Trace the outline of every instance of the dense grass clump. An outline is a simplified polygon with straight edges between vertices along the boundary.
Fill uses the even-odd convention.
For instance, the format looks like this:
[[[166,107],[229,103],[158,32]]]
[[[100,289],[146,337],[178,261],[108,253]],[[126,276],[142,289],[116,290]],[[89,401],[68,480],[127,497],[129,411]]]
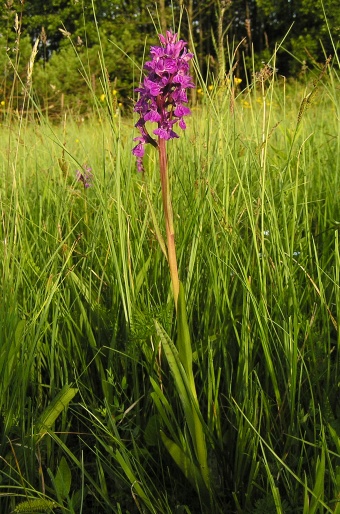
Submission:
[[[204,92],[181,139],[168,145],[180,277],[184,283],[193,350],[195,380],[208,450],[211,487],[208,498],[198,494],[170,457],[160,431],[187,448],[188,455],[195,461],[182,406],[164,354],[162,336],[176,341],[176,328],[168,267],[162,249],[162,210],[156,151],[148,149],[144,175],[137,174],[132,154],[133,120],[109,110],[96,112],[86,123],[67,114],[60,125],[52,125],[42,116],[3,114],[0,130],[1,279],[0,342],[0,512],[122,513],[147,512],[340,513],[340,343],[338,325],[340,311],[339,202],[340,183],[339,82],[335,68],[312,71],[303,85],[263,72],[243,92],[229,85]],[[86,189],[76,176],[91,167],[92,185]]]

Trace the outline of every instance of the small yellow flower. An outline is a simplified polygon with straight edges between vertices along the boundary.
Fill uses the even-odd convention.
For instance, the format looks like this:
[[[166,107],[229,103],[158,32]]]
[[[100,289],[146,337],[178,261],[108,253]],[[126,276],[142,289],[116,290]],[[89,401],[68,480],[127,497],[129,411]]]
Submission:
[[[214,87],[213,85],[209,85],[208,88],[209,91],[212,91]]]
[[[112,91],[112,95],[115,96],[117,95],[117,92],[114,88]]]
[[[243,107],[247,108],[251,108],[251,104],[247,101],[245,99],[242,103]]]
[[[79,141],[79,140],[78,137],[75,141],[78,145]]]
[[[0,102],[1,106],[5,106],[5,101],[3,100]]]
[[[203,94],[203,90],[200,88],[197,89],[197,94],[202,95]]]
[[[234,80],[235,85],[239,85],[242,81],[242,79],[237,77],[235,77]]]
[[[103,102],[105,101],[106,97],[106,96],[104,93],[100,95],[100,101]]]
[[[118,107],[122,107],[123,106],[122,102],[119,102],[118,105]]]

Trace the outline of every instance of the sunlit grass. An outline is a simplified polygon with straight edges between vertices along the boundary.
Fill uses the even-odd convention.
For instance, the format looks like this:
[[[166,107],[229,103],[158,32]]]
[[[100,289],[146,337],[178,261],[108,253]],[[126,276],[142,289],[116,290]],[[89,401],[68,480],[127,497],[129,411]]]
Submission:
[[[132,154],[133,120],[100,107],[89,122],[67,116],[57,125],[42,118],[17,120],[4,114],[0,129],[1,281],[0,338],[1,422],[1,512],[10,512],[22,501],[55,501],[63,512],[200,512],[208,509],[170,459],[160,437],[160,429],[172,439],[183,438],[190,445],[181,405],[163,354],[155,321],[175,340],[174,310],[168,268],[158,240],[164,232],[156,152],[149,148],[145,176],[137,174]],[[196,386],[208,444],[210,473],[213,478],[210,512],[339,512],[340,483],[339,370],[339,189],[339,82],[334,69],[320,78],[313,100],[301,114],[301,106],[320,74],[317,70],[303,86],[272,77],[245,90],[206,90],[188,123],[188,129],[177,143],[168,146],[180,279],[185,283],[192,340]],[[40,417],[67,383],[79,390],[43,437],[37,438]],[[75,174],[83,166],[92,167],[93,186],[86,190]],[[68,488],[59,481],[60,470],[72,477]]]

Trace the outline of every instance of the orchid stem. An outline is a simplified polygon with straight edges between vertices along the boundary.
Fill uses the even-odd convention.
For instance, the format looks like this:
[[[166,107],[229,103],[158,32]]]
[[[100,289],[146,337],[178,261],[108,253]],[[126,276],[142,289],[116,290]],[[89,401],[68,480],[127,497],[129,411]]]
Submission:
[[[169,186],[168,167],[167,163],[166,144],[166,140],[158,137],[158,142],[160,165],[160,173],[163,205],[167,240],[167,246],[168,260],[176,309],[177,311],[177,306],[179,291],[179,282],[177,262],[175,243],[173,216]]]

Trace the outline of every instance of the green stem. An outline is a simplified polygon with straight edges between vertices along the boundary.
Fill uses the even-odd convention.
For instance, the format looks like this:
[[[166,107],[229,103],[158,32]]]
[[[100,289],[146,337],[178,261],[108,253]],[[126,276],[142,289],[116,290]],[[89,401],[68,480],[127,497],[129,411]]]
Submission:
[[[158,142],[160,165],[160,173],[162,192],[163,207],[164,211],[167,242],[167,252],[174,297],[176,309],[177,311],[177,304],[179,292],[179,282],[174,233],[173,215],[169,187],[168,168],[167,164],[166,143],[164,139],[158,138]]]

